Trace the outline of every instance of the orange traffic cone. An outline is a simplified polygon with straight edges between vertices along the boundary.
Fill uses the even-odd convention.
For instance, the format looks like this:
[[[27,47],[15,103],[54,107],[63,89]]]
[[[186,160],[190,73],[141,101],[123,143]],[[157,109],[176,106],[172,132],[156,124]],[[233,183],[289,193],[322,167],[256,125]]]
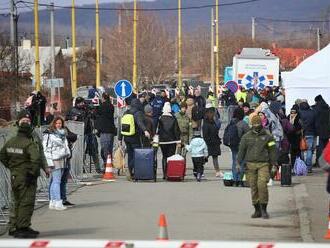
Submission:
[[[169,239],[168,236],[167,226],[165,214],[161,214],[159,220],[159,234],[157,238],[157,240],[167,240]]]
[[[330,216],[329,218],[328,225],[328,229],[326,235],[325,234],[324,239],[330,239]]]
[[[107,160],[105,172],[103,176],[103,181],[108,181],[110,182],[115,181],[115,177],[113,172],[112,159],[110,153],[107,158]]]

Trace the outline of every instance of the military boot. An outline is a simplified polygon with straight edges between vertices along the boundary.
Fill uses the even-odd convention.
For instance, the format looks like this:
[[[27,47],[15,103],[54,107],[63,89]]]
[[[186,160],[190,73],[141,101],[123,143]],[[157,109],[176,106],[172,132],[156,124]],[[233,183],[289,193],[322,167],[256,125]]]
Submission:
[[[261,208],[261,214],[263,219],[269,219],[269,214],[267,212],[267,204],[260,204]]]
[[[251,215],[251,218],[260,218],[262,215],[261,211],[260,206],[259,204],[255,204],[253,205],[255,209],[255,211],[253,215]]]
[[[22,228],[24,229],[19,229],[15,232],[14,236],[15,238],[24,239],[35,239],[38,235],[35,231],[30,229],[31,228]]]

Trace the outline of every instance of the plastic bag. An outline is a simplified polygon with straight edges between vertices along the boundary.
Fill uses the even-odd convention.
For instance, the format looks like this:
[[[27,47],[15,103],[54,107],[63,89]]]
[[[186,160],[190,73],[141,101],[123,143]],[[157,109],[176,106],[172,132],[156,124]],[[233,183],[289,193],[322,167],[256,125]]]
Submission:
[[[125,165],[125,156],[123,148],[120,146],[118,146],[115,150],[113,157],[113,164],[114,168],[121,169],[123,169]]]
[[[306,176],[308,173],[308,169],[304,161],[299,157],[297,157],[294,165],[294,173],[298,176]]]
[[[167,158],[167,162],[170,161],[180,161],[184,160],[184,157],[178,154],[176,154],[172,156]]]

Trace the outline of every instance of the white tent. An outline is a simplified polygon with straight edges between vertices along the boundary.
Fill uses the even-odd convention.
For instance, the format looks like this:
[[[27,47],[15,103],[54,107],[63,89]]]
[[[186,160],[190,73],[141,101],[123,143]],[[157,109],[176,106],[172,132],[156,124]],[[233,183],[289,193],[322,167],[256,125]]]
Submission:
[[[314,99],[317,95],[321,94],[326,102],[330,105],[330,43],[325,48],[316,53],[305,60],[296,68],[290,72],[282,72],[282,78],[284,87],[286,91],[286,110],[288,114],[292,106],[293,106],[296,99],[307,99],[310,105],[314,104]]]

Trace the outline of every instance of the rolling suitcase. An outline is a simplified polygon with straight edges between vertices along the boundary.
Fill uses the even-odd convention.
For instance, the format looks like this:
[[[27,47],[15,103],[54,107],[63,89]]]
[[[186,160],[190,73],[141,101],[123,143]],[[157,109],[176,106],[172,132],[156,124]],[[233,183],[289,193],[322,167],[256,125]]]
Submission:
[[[186,168],[186,164],[185,160],[181,155],[177,154],[168,158],[167,161],[166,180],[171,181],[183,181],[185,176]]]
[[[282,164],[281,167],[281,186],[291,186],[292,182],[291,165],[289,164]]]
[[[156,171],[154,159],[154,149],[150,148],[142,148],[138,149],[134,149],[134,177],[135,181],[142,180],[152,180],[156,181]]]

